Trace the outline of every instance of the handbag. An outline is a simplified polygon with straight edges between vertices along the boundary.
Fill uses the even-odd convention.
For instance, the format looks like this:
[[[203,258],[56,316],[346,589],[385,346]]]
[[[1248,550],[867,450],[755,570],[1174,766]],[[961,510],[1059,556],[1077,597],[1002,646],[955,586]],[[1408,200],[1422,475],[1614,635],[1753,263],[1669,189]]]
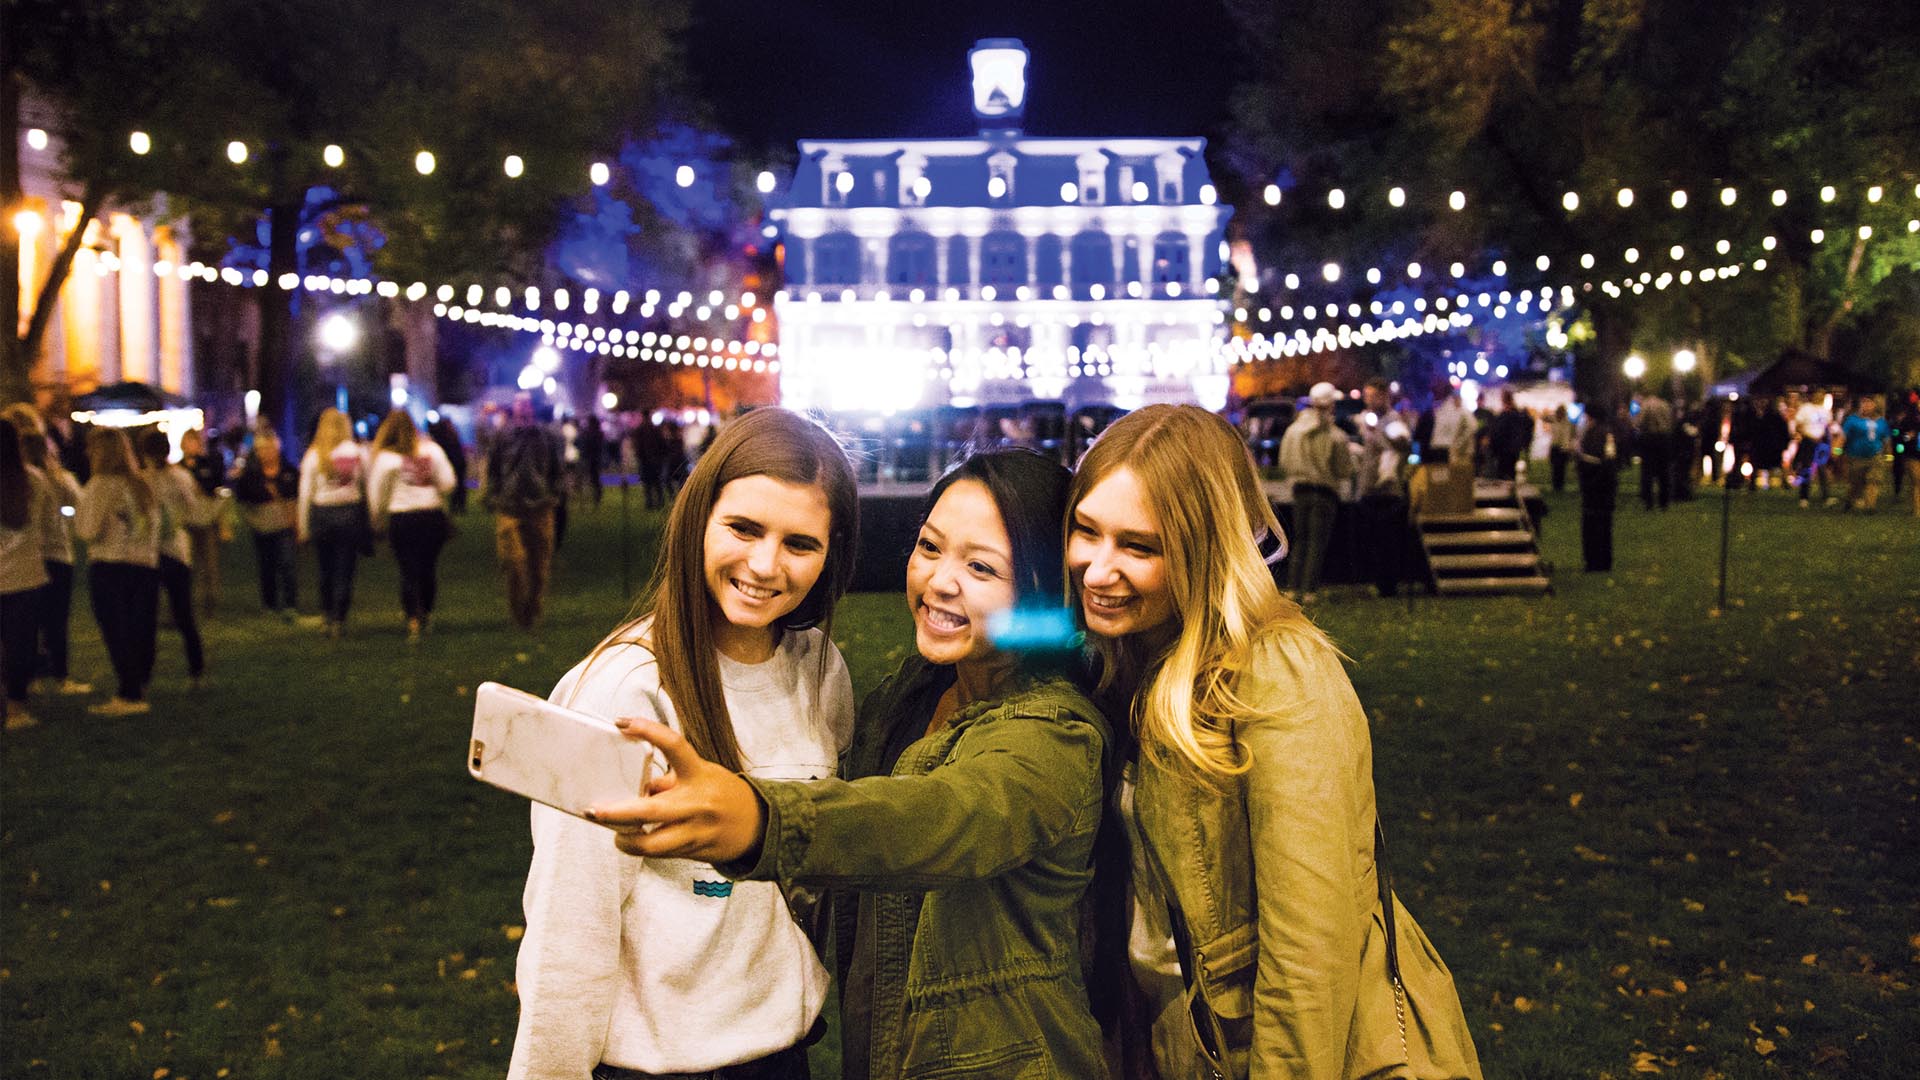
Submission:
[[[1347,1072],[1356,1080],[1481,1080],[1481,1071],[1450,975],[1417,927],[1413,928],[1419,946],[1416,987],[1411,989],[1402,965],[1399,928],[1382,824],[1376,816],[1375,861],[1385,957],[1377,970],[1369,955],[1361,960],[1360,996],[1347,1049]],[[1169,1025],[1167,1015],[1154,1025],[1154,1054],[1162,1064],[1190,1060],[1194,1066],[1165,1080],[1185,1080],[1189,1076],[1211,1080],[1226,1080],[1235,1075],[1232,1065],[1234,1041],[1228,1033],[1230,1027],[1242,1027],[1240,1045],[1250,1044],[1254,1020],[1225,1022],[1208,1004],[1202,979],[1197,978],[1191,939],[1171,888],[1166,889],[1170,923],[1186,991],[1179,1004],[1190,1024]],[[1392,1008],[1392,1027],[1385,1031],[1384,1002],[1371,996],[1385,989]],[[1170,881],[1151,844],[1145,845],[1163,882]]]

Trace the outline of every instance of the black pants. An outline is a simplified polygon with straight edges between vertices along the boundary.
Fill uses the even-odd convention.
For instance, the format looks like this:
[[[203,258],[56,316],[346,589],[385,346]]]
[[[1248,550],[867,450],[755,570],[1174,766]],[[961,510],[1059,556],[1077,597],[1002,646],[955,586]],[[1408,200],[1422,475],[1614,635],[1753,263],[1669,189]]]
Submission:
[[[1360,541],[1364,570],[1374,581],[1378,594],[1383,597],[1394,596],[1404,576],[1409,539],[1405,499],[1396,493],[1375,493],[1362,496],[1358,505],[1361,534]]]
[[[1552,489],[1556,494],[1564,491],[1568,464],[1572,456],[1569,450],[1554,447],[1550,450],[1549,459]]]
[[[4,684],[5,697],[9,702],[24,703],[36,669],[35,642],[38,628],[40,611],[45,599],[45,585],[33,588],[0,594],[0,683]]]
[[[295,557],[295,534],[291,528],[271,532],[254,534],[254,539],[260,582],[261,600],[263,607],[272,612],[294,609],[297,605],[297,584]]]
[[[118,697],[135,702],[142,699],[153,668],[156,642],[159,577],[157,569],[125,563],[95,562],[88,567],[91,608],[100,628],[118,683]]]
[[[1639,481],[1640,498],[1647,509],[1658,507],[1664,509],[1669,505],[1672,461],[1671,444],[1667,435],[1654,435],[1647,438],[1641,450],[1641,469]]]
[[[37,614],[38,621],[38,674],[64,681],[69,678],[69,626],[73,577],[74,572],[71,564],[48,560],[45,564],[49,580],[41,591],[42,597]]]
[[[189,674],[196,678],[204,674],[205,666],[202,640],[197,627],[191,566],[187,564],[162,555],[159,565],[159,577],[160,585],[166,596],[173,621],[182,637]]]
[[[1582,510],[1582,546],[1585,568],[1589,572],[1611,572],[1613,561],[1612,530],[1617,491],[1617,468],[1611,464],[1581,462],[1578,467]]]
[[[363,511],[359,503],[340,506],[314,506],[310,512],[310,536],[318,558],[321,613],[328,623],[343,623],[351,606],[354,579],[363,538]]]
[[[437,560],[449,536],[449,522],[446,514],[438,509],[394,513],[388,520],[388,534],[399,570],[401,601],[405,617],[424,619],[432,614],[437,595]]]
[[[695,1073],[653,1074],[602,1063],[591,1072],[591,1080],[809,1080],[810,1070],[805,1046],[797,1045],[757,1060]]]
[[[568,498],[563,493],[558,500],[554,508],[554,548],[555,552],[563,544],[568,522]]]

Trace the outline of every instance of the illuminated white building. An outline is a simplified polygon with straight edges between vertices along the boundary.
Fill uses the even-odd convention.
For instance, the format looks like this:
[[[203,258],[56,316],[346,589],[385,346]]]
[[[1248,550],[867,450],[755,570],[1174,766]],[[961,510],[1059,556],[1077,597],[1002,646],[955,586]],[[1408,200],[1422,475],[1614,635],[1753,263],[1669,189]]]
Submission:
[[[1021,134],[1026,53],[1016,40],[988,39],[971,52],[978,138],[802,140],[799,164],[783,203],[771,212],[784,236],[786,290],[777,298],[783,402],[791,407],[854,411],[1064,399],[1069,406],[1179,401],[1224,406],[1229,378],[1221,350],[1226,311],[1214,285],[1229,208],[1218,204],[1199,138],[1038,138]]]
[[[141,207],[108,207],[85,224],[81,243],[61,289],[30,377],[42,404],[89,392],[98,387],[132,380],[183,396],[195,393],[189,284],[183,260],[191,241],[183,219],[166,214],[162,196]],[[6,224],[19,238],[20,333],[24,333],[56,257],[77,224],[81,208],[59,180],[60,142],[49,119],[31,99],[24,101],[18,148],[24,201]]]

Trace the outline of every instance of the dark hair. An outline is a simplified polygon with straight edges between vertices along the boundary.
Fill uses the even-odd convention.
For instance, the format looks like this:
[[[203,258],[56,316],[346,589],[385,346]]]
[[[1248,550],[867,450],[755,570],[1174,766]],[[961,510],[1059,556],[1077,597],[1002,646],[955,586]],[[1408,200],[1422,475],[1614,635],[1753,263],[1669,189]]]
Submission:
[[[171,454],[171,444],[166,435],[157,429],[145,431],[139,436],[136,448],[139,456],[148,468],[159,468],[165,466]]]
[[[1065,601],[1063,525],[1072,473],[1056,461],[1024,447],[975,452],[947,470],[930,490],[922,514],[922,524],[949,486],[966,479],[984,484],[997,508],[1010,541],[1016,606],[1057,607]]]
[[[685,735],[701,757],[736,772],[744,768],[723,692],[712,625],[716,610],[705,581],[705,532],[722,488],[736,479],[763,475],[786,483],[819,485],[826,497],[831,521],[823,572],[799,605],[775,624],[780,631],[803,630],[819,624],[830,633],[833,610],[851,582],[858,534],[858,501],[855,481],[845,451],[828,430],[802,415],[780,408],[761,408],[729,423],[699,459],[673,503],[664,535],[662,553],[649,586],[647,612],[616,630],[601,646],[625,639],[641,620],[651,616],[646,643],[658,662],[662,687],[673,702]]]
[[[0,525],[16,530],[25,528],[31,519],[32,490],[18,430],[9,420],[0,420]]]

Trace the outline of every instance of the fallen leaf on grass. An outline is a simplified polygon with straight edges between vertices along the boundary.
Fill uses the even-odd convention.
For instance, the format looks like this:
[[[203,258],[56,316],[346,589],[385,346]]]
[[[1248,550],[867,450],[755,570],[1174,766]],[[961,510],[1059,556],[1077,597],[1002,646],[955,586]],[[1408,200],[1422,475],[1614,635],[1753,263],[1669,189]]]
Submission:
[[[1683,898],[1682,901],[1683,908],[1690,913],[1701,913],[1706,909],[1703,903],[1687,898]]]
[[[237,906],[239,902],[238,898],[228,897],[215,897],[207,900],[206,903],[211,907],[223,909],[231,908]]]
[[[524,937],[525,927],[516,925],[502,926],[502,931],[507,940],[512,941],[519,941]]]
[[[162,1080],[170,1075],[170,1070],[166,1067],[160,1067],[155,1069],[152,1075],[153,1080]]]
[[[1673,980],[1672,985],[1674,992],[1682,994],[1687,993],[1689,989],[1688,984],[1682,979],[1677,978]]]
[[[1513,1007],[1517,1012],[1524,1013],[1530,1013],[1535,1008],[1535,1004],[1528,998],[1523,996],[1516,996],[1513,1001]]]
[[[146,1030],[142,1022],[135,1020],[130,1022],[129,1026],[136,1036],[143,1035]]]
[[[1573,850],[1583,861],[1599,863],[1609,861],[1607,856],[1583,845],[1575,845]]]
[[[1784,893],[1784,897],[1787,902],[1804,906],[1808,905],[1809,901],[1808,895],[1804,892],[1796,893],[1789,890]]]
[[[1810,953],[1804,955],[1800,958],[1800,962],[1806,966],[1817,966],[1818,958],[1818,953]]]
[[[1759,1037],[1754,1040],[1754,1050],[1763,1057],[1772,1054],[1777,1048],[1774,1042],[1764,1037]]]
[[[1569,797],[1569,804],[1570,808],[1577,809],[1580,805],[1583,799],[1583,793],[1579,792],[1574,792]]]
[[[234,810],[224,810],[215,814],[212,819],[212,822],[217,825],[223,825],[232,822],[236,816]]]
[[[280,1040],[273,1038],[269,1038],[264,1041],[263,1056],[271,1058],[281,1057],[283,1053]]]

